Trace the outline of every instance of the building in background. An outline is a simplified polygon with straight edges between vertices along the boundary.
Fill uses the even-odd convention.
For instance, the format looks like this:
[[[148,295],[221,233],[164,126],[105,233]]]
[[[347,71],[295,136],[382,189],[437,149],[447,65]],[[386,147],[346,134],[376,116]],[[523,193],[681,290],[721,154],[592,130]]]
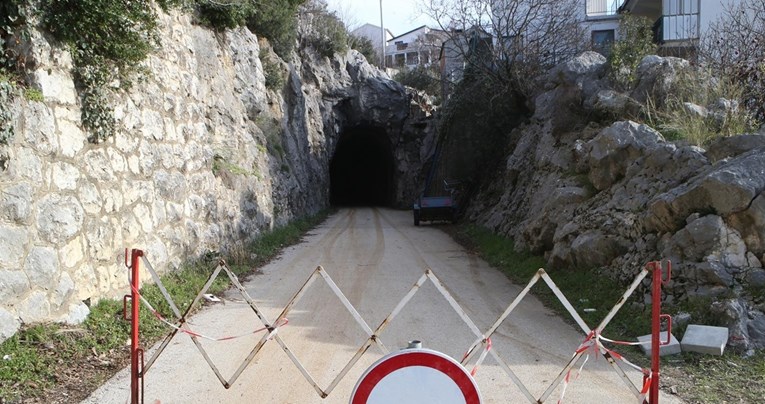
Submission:
[[[611,46],[614,41],[618,39],[619,32],[618,28],[620,19],[619,8],[625,0],[585,0],[585,12],[583,22],[591,45],[594,50],[606,56],[610,54]]]
[[[386,66],[399,69],[409,69],[419,66],[423,66],[427,67],[438,62],[442,44],[448,38],[444,31],[438,29],[434,29],[424,25],[410,31],[390,39],[386,48]]]
[[[663,53],[668,54],[685,55],[697,47],[700,39],[708,29],[712,23],[722,16],[726,8],[737,4],[744,0],[625,0],[619,9],[619,13],[629,13],[633,15],[646,17],[655,22],[653,28],[655,41],[661,46]]]
[[[355,36],[368,39],[372,44],[375,50],[376,55],[378,55],[377,59],[369,62],[374,64],[379,65],[381,60],[383,49],[382,32],[382,28],[373,24],[367,23],[351,31],[351,34]],[[391,31],[385,28],[385,41],[386,43],[394,37]]]

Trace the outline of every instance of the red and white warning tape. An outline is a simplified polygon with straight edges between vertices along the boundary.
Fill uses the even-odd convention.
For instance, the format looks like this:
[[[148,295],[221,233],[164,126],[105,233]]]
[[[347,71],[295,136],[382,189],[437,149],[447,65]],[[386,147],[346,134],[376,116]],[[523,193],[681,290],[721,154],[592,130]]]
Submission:
[[[140,300],[157,319],[169,327],[187,335],[217,342],[238,339],[265,331],[270,331],[275,333],[279,327],[286,325],[290,321],[286,318],[282,319],[281,321],[271,327],[265,326],[243,334],[234,336],[212,337],[194,331],[189,328],[185,328],[179,325],[174,324],[163,317],[140,292],[133,284],[130,274],[128,274],[128,278],[130,286],[133,292],[138,296]]]
[[[642,373],[645,377],[643,385],[638,398],[638,403],[643,403],[650,387],[652,372],[648,369],[643,368],[631,362],[619,353],[604,346],[601,341],[605,341],[613,344],[631,346],[644,345],[644,342],[633,342],[613,340],[602,336],[595,330],[591,330],[585,339],[575,352],[574,355],[583,354],[589,350],[593,350],[596,357],[602,352],[608,355],[615,360],[619,360],[628,366]],[[563,380],[563,385],[558,404],[562,404],[568,385],[579,378],[583,368],[589,359],[590,354],[586,354],[585,358],[572,381],[570,369]]]

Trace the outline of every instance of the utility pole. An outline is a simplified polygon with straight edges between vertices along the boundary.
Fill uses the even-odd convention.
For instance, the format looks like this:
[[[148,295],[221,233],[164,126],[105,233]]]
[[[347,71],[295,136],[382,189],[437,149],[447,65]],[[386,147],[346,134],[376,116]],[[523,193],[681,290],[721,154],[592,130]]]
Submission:
[[[383,15],[383,11],[382,0],[380,0],[380,9],[381,31],[381,46],[382,44],[381,53],[381,65],[383,69],[385,69],[386,39],[384,24]]]

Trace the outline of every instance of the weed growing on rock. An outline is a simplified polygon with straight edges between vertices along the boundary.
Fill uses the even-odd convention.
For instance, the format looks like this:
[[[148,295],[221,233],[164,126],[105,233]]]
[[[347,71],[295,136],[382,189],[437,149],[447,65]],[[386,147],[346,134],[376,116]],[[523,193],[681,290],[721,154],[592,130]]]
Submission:
[[[321,56],[330,57],[335,54],[347,51],[349,42],[348,33],[342,20],[336,15],[328,10],[326,4],[318,1],[310,3],[304,12],[305,17],[306,32],[303,39],[307,45],[315,49]]]
[[[746,108],[740,105],[740,101],[744,95],[744,88],[740,83],[727,77],[717,78],[707,71],[695,69],[679,73],[671,91],[663,106],[659,108],[650,97],[644,107],[643,114],[648,124],[656,128],[669,140],[684,140],[694,145],[705,146],[717,138],[742,134],[755,129],[759,125]]]
[[[137,71],[139,65],[158,44],[157,27],[157,20],[151,0],[124,1],[120,0],[44,0],[41,5],[44,26],[51,32],[56,39],[67,45],[72,53],[75,64],[74,75],[79,86],[82,103],[82,120],[84,125],[91,133],[90,140],[96,144],[114,134],[115,123],[109,97],[111,90],[129,86],[131,75]]]
[[[12,82],[11,83],[7,77],[0,76],[0,145],[8,145],[14,136],[15,130],[11,122],[12,120],[12,115],[9,107],[12,105],[12,100],[15,87]]]
[[[611,52],[608,57],[608,65],[610,69],[610,76],[615,85],[623,89],[628,89],[632,87],[636,78],[636,73],[637,67],[641,60],[647,55],[655,53],[656,47],[653,41],[653,37],[652,24],[650,20],[644,17],[638,17],[627,14],[622,18],[619,29],[619,35],[620,39],[614,42],[611,48]]]

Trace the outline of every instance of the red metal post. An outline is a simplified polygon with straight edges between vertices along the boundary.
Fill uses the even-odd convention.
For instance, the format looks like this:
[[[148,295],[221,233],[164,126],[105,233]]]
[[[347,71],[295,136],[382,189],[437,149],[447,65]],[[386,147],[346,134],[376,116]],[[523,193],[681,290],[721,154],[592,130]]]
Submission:
[[[139,258],[144,255],[142,250],[133,249],[131,256],[132,285],[131,298],[132,307],[131,330],[131,404],[139,404],[139,391],[140,389],[139,378],[143,377],[140,375],[141,370],[139,364],[141,351],[139,343],[139,319],[140,297],[138,293],[140,285],[139,282]]]
[[[651,369],[652,373],[650,392],[649,395],[649,404],[658,404],[659,388],[660,353],[661,313],[661,287],[662,267],[660,262],[652,262],[653,269],[652,288],[652,361]]]
[[[671,262],[667,261],[667,265],[666,276],[664,276],[664,269],[661,262],[652,262],[647,264],[653,268],[652,289],[652,329],[651,352],[652,359],[651,372],[651,383],[648,402],[651,404],[659,404],[659,398],[660,355],[660,346],[669,344],[671,339],[671,318],[667,315],[661,314],[661,293],[662,285],[666,285],[669,281],[671,277]],[[660,338],[661,330],[661,319],[666,317],[668,322],[667,340],[662,342]]]

